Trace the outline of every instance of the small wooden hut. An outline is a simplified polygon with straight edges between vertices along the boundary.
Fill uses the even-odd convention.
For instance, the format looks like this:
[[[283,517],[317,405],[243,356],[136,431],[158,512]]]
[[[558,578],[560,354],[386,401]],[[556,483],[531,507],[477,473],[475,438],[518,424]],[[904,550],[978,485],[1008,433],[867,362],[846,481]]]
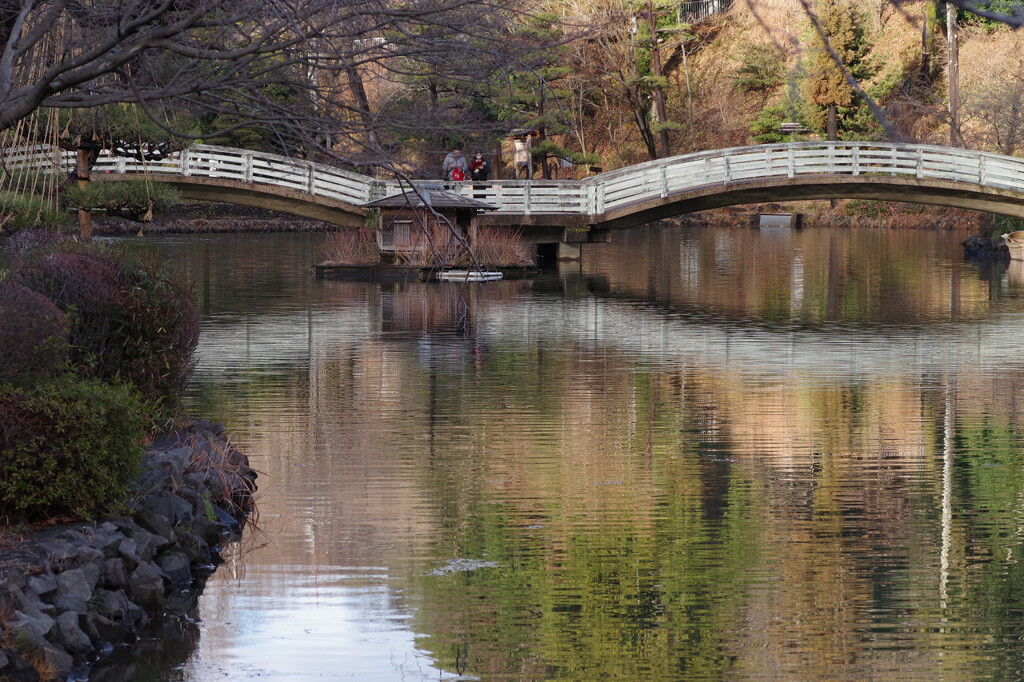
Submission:
[[[475,248],[477,237],[477,214],[485,210],[496,210],[495,206],[482,201],[441,189],[421,189],[418,193],[411,191],[382,198],[366,203],[364,207],[381,209],[381,218],[377,230],[378,247],[382,253],[406,253],[446,248],[456,239],[447,225],[434,214],[439,214],[451,222],[461,236],[467,240],[471,248]]]

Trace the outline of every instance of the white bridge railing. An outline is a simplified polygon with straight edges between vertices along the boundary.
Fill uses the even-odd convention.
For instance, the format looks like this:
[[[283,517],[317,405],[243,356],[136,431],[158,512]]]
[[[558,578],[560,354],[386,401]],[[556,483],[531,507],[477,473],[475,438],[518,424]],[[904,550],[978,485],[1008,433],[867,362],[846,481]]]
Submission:
[[[709,151],[652,161],[578,180],[501,181],[445,183],[451,192],[488,202],[500,213],[524,215],[583,215],[597,218],[608,212],[694,190],[724,188],[749,182],[817,176],[881,176],[951,181],[1024,194],[1024,159],[983,152],[936,146],[865,142],[806,142],[764,145]],[[199,145],[161,161],[142,162],[127,158],[101,155],[94,167],[94,173],[108,172],[191,176],[273,186],[357,205],[402,191],[398,182],[377,180],[322,164],[245,150]],[[7,168],[54,169],[70,173],[74,167],[74,154],[41,147],[0,150],[0,164]],[[420,187],[438,187],[441,180],[415,182]]]

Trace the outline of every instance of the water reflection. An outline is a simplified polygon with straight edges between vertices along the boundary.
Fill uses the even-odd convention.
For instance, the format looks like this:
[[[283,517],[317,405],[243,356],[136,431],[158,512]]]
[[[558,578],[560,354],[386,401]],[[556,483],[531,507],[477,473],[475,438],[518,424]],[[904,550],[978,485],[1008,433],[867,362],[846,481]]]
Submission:
[[[307,236],[163,240],[163,246],[198,276],[205,305],[201,360],[190,399],[195,410],[227,420],[262,474],[261,531],[244,557],[214,574],[199,606],[204,622],[196,654],[166,677],[426,679],[449,676],[525,679],[624,677],[629,679],[1015,677],[1024,672],[1020,555],[1024,510],[1021,427],[1024,380],[1024,298],[1011,270],[982,272],[960,261],[955,234],[878,231],[651,230],[618,235],[611,245],[588,245],[576,274],[470,287],[463,308],[451,286],[318,282],[307,276],[315,243]]]

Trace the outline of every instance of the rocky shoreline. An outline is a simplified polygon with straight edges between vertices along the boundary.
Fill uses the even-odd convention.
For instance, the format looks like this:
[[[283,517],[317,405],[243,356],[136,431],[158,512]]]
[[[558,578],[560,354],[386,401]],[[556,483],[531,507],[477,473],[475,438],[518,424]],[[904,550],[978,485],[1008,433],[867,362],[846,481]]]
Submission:
[[[973,234],[967,237],[961,244],[963,247],[965,257],[973,260],[1008,260],[1010,256],[1009,250],[1002,240],[995,240],[991,238]]]
[[[112,236],[146,234],[202,234],[235,233],[306,232],[323,232],[342,229],[330,223],[262,209],[228,204],[183,202],[173,206],[170,210],[148,222],[139,222],[113,216],[95,215],[93,219],[93,234]]]
[[[239,532],[252,511],[256,472],[249,467],[247,458],[230,444],[221,425],[195,420],[156,439],[144,455],[144,474],[136,481],[128,511],[93,522],[63,525],[20,536],[4,533],[0,554],[0,679],[18,682],[45,679],[82,679],[91,667],[117,649],[133,641],[140,627],[163,611],[166,601],[177,591],[202,583],[220,561],[222,546]]]

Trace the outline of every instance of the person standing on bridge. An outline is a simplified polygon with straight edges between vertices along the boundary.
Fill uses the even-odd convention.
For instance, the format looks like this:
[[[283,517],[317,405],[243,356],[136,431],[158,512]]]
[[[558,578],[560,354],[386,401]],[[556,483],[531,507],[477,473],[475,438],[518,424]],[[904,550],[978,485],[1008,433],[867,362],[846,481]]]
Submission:
[[[474,159],[469,166],[471,176],[473,181],[485,182],[489,180],[490,170],[490,165],[484,158],[482,152],[476,152]]]
[[[460,181],[464,180],[469,170],[467,161],[460,148],[456,148],[446,156],[442,165],[442,171],[444,179],[451,181]]]
[[[475,155],[474,159],[469,165],[471,177],[474,183],[484,183],[489,180],[490,170],[490,165],[484,158],[482,153],[478,151]],[[481,184],[474,184],[474,190],[485,190],[487,185]],[[474,198],[481,199],[485,198],[485,195],[480,193],[474,193]]]

